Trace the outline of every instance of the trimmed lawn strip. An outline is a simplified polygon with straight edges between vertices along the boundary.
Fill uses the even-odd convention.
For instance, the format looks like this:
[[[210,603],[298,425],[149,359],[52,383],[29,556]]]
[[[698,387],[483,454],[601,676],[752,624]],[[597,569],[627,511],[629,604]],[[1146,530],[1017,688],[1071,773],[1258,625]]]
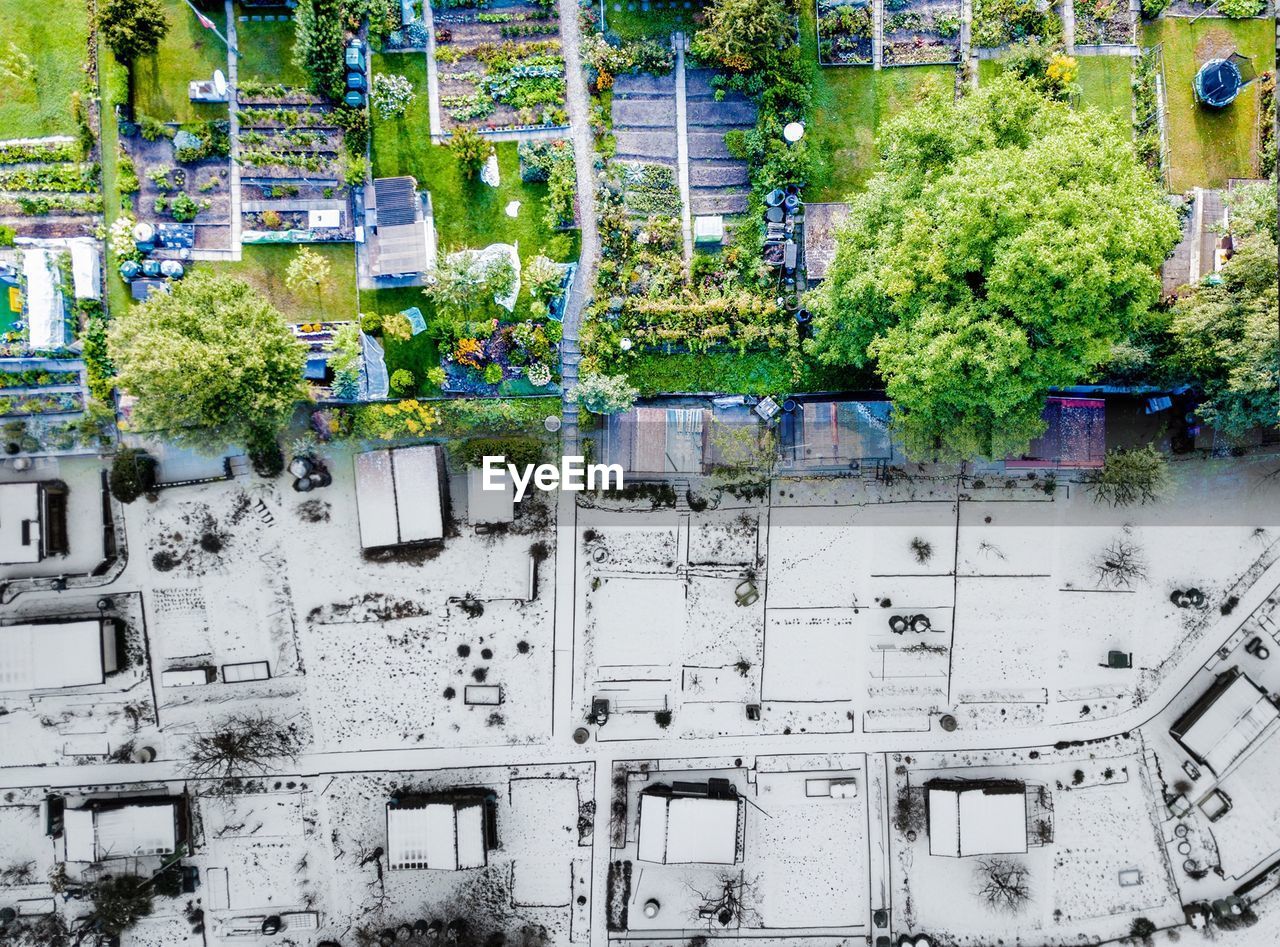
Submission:
[[[5,25],[5,34],[0,44],[6,51],[11,43],[31,61],[33,77],[26,81],[0,75],[0,139],[35,137],[58,134],[76,135],[77,128],[71,112],[71,97],[74,91],[85,89],[84,65],[88,54],[87,8],[81,0],[46,0],[37,4],[27,0],[0,0],[0,19]]]
[[[356,318],[358,307],[356,280],[355,252],[353,244],[307,244],[308,248],[329,260],[331,267],[330,277],[316,290],[307,289],[295,294],[286,287],[284,280],[287,266],[298,249],[292,245],[244,245],[242,261],[237,262],[200,262],[192,268],[205,268],[220,274],[240,278],[258,289],[292,323],[350,320]]]
[[[156,52],[135,62],[132,87],[133,103],[137,112],[163,122],[188,122],[227,117],[228,109],[226,103],[191,103],[188,94],[189,81],[211,79],[216,68],[227,72],[228,52],[221,40],[210,30],[203,28],[190,8],[181,0],[162,0],[170,27]],[[225,36],[225,7],[202,11]]]
[[[104,222],[107,232],[120,214],[122,202],[118,180],[118,129],[111,103],[123,99],[127,92],[128,75],[125,69],[105,46],[99,46],[99,79],[101,90],[101,140]],[[105,243],[106,251],[105,260],[108,315],[113,315],[125,311],[132,303],[129,285],[118,274],[119,261],[111,251],[109,239]]]
[[[295,27],[292,20],[281,22],[237,22],[237,46],[240,53],[238,68],[240,80],[256,79],[266,83],[277,83],[292,87],[306,88],[309,80],[306,72],[296,65],[293,58]],[[253,15],[249,9],[236,5],[237,14],[246,13]]]
[[[1080,56],[1076,58],[1079,70],[1078,82],[1081,88],[1080,103],[1085,106],[1094,106],[1105,114],[1114,116],[1126,125],[1130,124],[1132,109],[1132,59],[1127,56]]]
[[[517,243],[523,262],[542,252],[561,263],[577,259],[579,240],[577,231],[552,231],[542,221],[546,184],[526,184],[520,180],[516,142],[496,142],[501,182],[495,189],[476,179],[467,179],[448,146],[430,144],[425,59],[423,54],[402,53],[374,56],[373,72],[394,72],[407,76],[419,93],[405,115],[384,121],[373,111],[373,176],[412,175],[431,195],[440,252],[445,253],[465,247],[481,248],[495,242]],[[512,202],[520,202],[514,219],[506,211]]]
[[[1252,58],[1258,75],[1275,68],[1274,25],[1272,20],[1241,20],[1205,19],[1192,24],[1186,19],[1164,19],[1144,26],[1145,45],[1162,44],[1166,85],[1168,139],[1170,148],[1170,189],[1180,193],[1194,186],[1221,187],[1232,177],[1255,177],[1257,172],[1257,145],[1259,117],[1258,85],[1249,85],[1226,109],[1212,110],[1195,104],[1191,83],[1199,67],[1206,59],[1229,54],[1233,49]]]
[[[722,394],[771,394],[855,390],[876,384],[871,376],[850,369],[832,368],[804,361],[798,383],[793,376],[791,360],[783,352],[763,351],[740,354],[732,352],[716,352],[707,354],[647,352],[620,360],[615,370],[624,372],[643,397],[672,392],[712,392]]]
[[[604,15],[606,32],[625,40],[648,38],[665,42],[673,32],[682,32],[690,37],[698,27],[693,18],[701,11],[702,3],[695,0],[691,9],[665,9],[640,10],[638,0],[604,0]],[[628,5],[636,6],[635,10],[627,10]],[[615,4],[621,5],[621,10],[614,10]]]

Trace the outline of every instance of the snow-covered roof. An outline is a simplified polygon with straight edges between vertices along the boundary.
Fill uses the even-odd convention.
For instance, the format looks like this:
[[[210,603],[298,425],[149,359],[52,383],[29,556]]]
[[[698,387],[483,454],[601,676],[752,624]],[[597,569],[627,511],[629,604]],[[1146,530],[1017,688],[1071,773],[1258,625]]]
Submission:
[[[0,627],[0,692],[18,692],[95,685],[104,682],[103,627],[101,620],[94,620],[36,625],[28,624]]]
[[[637,856],[640,860],[661,863],[694,864],[733,864],[737,861],[739,800],[735,799],[715,799],[698,796],[679,798],[645,792],[640,798],[640,818]]]
[[[37,562],[42,558],[40,494],[38,483],[0,483],[0,565]]]
[[[362,546],[367,549],[444,538],[439,450],[431,444],[390,450],[384,449],[357,454],[355,459],[357,504]]]
[[[77,240],[70,241],[74,295],[78,299],[99,299],[101,294],[101,264],[99,251],[96,243],[90,240]]]
[[[92,863],[109,859],[173,853],[177,848],[176,806],[173,802],[129,805],[107,809],[70,809],[65,811],[63,827],[67,861]]]
[[[409,807],[389,804],[387,808],[388,864],[391,869],[425,869],[456,870],[483,867],[487,862],[484,828],[484,806],[478,802],[462,803],[433,803]]]
[[[23,252],[24,275],[27,287],[26,296],[27,317],[30,347],[37,349],[61,348],[66,345],[65,301],[61,291],[59,273],[53,252],[39,248],[27,248]]]
[[[473,524],[511,523],[514,518],[514,484],[506,472],[494,473],[494,479],[501,483],[502,488],[497,490],[484,490],[484,471],[476,466],[468,470],[468,520]]]
[[[1022,853],[1027,851],[1025,792],[1020,785],[987,785],[977,783],[967,787],[954,785],[929,788],[928,803],[930,854],[955,857],[988,854]]]
[[[1219,684],[1207,694],[1208,702],[1193,709],[1192,714],[1175,724],[1174,733],[1185,747],[1220,777],[1280,715],[1276,707],[1245,674],[1227,672]]]

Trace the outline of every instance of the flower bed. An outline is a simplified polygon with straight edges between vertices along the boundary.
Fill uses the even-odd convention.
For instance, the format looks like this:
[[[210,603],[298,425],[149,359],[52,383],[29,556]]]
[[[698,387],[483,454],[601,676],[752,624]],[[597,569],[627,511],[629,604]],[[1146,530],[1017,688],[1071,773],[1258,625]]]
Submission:
[[[972,17],[972,46],[976,48],[995,48],[1035,39],[1045,42],[1054,42],[1062,38],[1062,22],[1051,7],[1040,12],[1036,0],[973,0]]]
[[[883,65],[907,65],[957,62],[960,54],[961,5],[950,0],[886,0],[883,28]]]
[[[660,216],[678,216],[682,209],[680,193],[673,168],[665,165],[630,163],[620,163],[626,204],[630,213],[643,217]]]
[[[73,413],[82,411],[84,407],[82,395],[79,391],[48,394],[25,394],[17,393],[0,397],[0,416],[40,415]]]
[[[1135,22],[1130,13],[1127,0],[1079,0],[1074,5],[1075,25],[1075,43],[1085,45],[1122,45],[1135,43]]]
[[[79,372],[73,371],[37,369],[26,369],[17,371],[0,371],[0,389],[25,388],[42,388],[68,386],[78,386],[80,378]]]
[[[874,24],[871,4],[865,0],[818,0],[818,15],[817,30],[819,63],[830,65],[871,64],[873,55],[873,40]]]
[[[564,106],[565,84],[556,17],[539,6],[506,7],[502,12],[449,11],[436,16],[436,60],[443,122],[446,130],[463,125],[491,129],[513,127],[561,126],[568,123]]]
[[[22,144],[16,144],[12,142],[0,142],[0,165],[32,163],[50,163],[73,162],[81,160],[82,154],[80,146],[74,142],[63,142],[59,141]]]
[[[560,325],[554,322],[540,323],[528,321],[517,323],[494,323],[492,333],[484,338],[467,337],[457,340],[452,350],[442,357],[441,364],[445,374],[443,389],[447,392],[486,396],[495,396],[511,388],[514,383],[520,383],[533,393],[549,384],[552,378],[551,364],[558,358],[556,349],[560,336]]]

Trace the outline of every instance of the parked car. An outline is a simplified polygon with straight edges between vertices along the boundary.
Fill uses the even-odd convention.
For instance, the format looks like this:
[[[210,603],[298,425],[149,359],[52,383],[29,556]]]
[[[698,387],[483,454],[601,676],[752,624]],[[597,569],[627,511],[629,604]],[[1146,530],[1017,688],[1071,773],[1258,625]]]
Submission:
[[[364,45],[360,38],[352,39],[345,49],[345,65],[348,70],[358,70],[363,71],[364,63],[363,53]]]

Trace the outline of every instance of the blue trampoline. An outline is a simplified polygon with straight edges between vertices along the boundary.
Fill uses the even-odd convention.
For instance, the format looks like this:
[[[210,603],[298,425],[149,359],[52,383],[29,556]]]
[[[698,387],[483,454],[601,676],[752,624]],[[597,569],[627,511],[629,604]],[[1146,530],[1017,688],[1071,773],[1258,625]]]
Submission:
[[[1234,101],[1244,84],[1244,79],[1237,64],[1230,59],[1215,59],[1205,62],[1192,81],[1196,100],[1212,108],[1224,108]]]

